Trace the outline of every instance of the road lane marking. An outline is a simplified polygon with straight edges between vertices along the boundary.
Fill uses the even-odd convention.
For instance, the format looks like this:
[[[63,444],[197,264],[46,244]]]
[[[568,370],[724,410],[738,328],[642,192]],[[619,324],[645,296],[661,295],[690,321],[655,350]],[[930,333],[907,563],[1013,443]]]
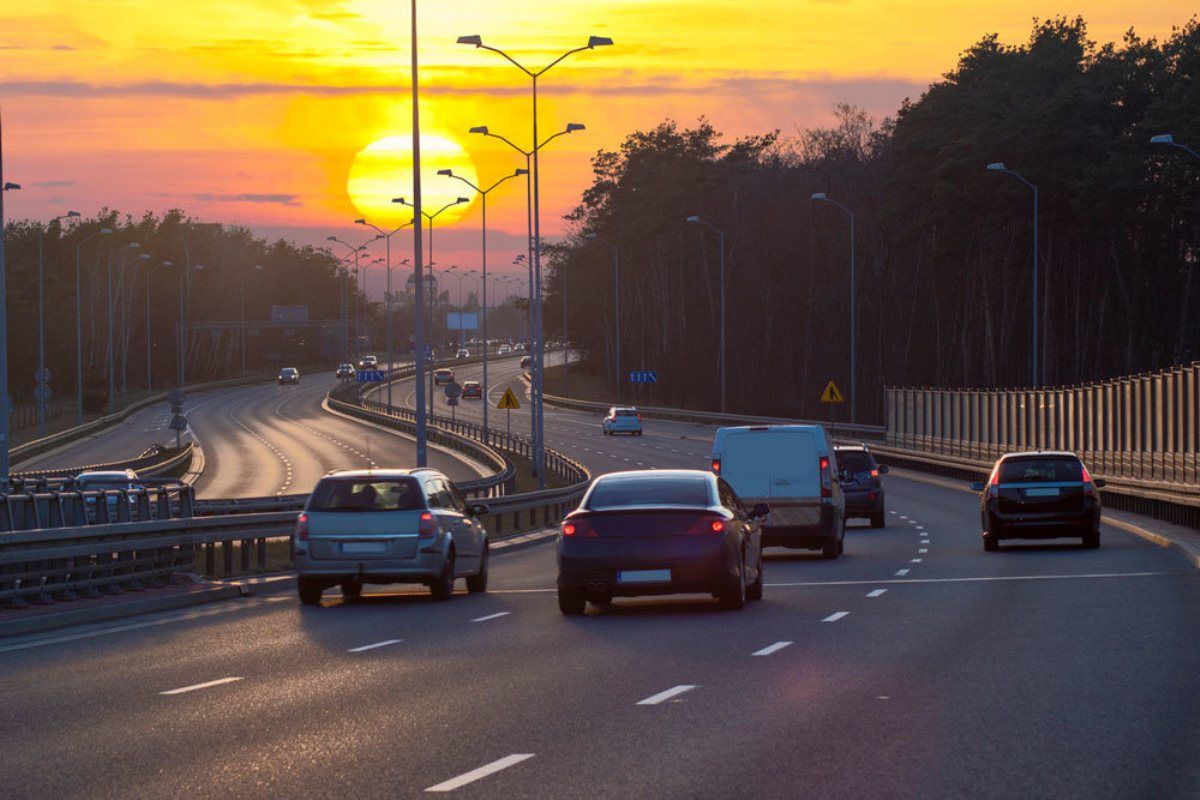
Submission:
[[[895,576],[904,576],[906,575],[911,571],[908,569],[901,569],[896,571]]]
[[[867,598],[876,598],[884,594],[887,590],[882,588],[873,590],[866,595]]]
[[[346,652],[354,653],[358,653],[367,651],[399,643],[403,640],[400,639],[390,639],[350,649]]]
[[[900,519],[905,520],[909,519],[906,517],[908,516],[903,515],[900,515]]]
[[[242,677],[227,677],[224,678],[165,691],[158,693],[161,695],[178,695],[215,686],[226,684],[242,680]]]
[[[779,641],[755,652],[750,655],[754,656],[768,656],[793,644],[791,641]]]
[[[924,526],[918,525],[916,527],[917,530],[924,530]]]
[[[889,514],[896,515],[897,513],[897,512],[893,510],[888,512]]]
[[[471,620],[473,622],[483,622],[503,617],[508,615],[512,612],[500,612],[494,614],[488,615],[478,618]]]
[[[1021,581],[1150,577],[1166,577],[1189,576],[1194,574],[1193,570],[1186,571],[1064,574],[1005,576],[962,577],[938,578],[912,578],[901,580],[860,580],[764,583],[768,587],[784,588],[795,587],[868,585],[881,583],[896,584],[922,584]],[[907,574],[909,570],[898,570],[897,574]]]
[[[637,702],[636,705],[656,705],[698,687],[694,685],[680,685],[656,694]]]
[[[928,553],[928,549],[926,548],[919,548],[918,551],[919,554],[926,554]]]
[[[533,757],[536,754],[528,753],[517,753],[510,755],[428,788],[425,792],[443,793],[452,791],[515,765]]]
[[[849,615],[850,612],[846,611],[840,611],[832,614],[822,620],[822,622],[836,622],[840,620]]]
[[[922,559],[918,558],[914,558],[910,560],[910,563],[922,563]]]

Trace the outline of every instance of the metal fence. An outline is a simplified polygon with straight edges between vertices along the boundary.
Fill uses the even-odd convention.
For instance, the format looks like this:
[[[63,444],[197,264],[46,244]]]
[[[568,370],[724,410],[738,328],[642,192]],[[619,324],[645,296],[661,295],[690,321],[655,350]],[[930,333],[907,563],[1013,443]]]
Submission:
[[[899,448],[986,460],[1017,450],[1038,449],[1070,450],[1079,454],[1093,471],[1104,476],[1189,485],[1197,485],[1197,452],[1200,447],[1200,362],[1155,372],[1077,386],[1002,390],[970,390],[893,388],[887,390],[887,444]]]

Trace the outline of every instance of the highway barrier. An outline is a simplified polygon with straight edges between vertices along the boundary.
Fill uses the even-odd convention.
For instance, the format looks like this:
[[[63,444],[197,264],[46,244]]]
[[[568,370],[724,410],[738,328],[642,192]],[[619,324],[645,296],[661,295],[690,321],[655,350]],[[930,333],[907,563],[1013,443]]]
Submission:
[[[134,458],[82,466],[25,471],[13,473],[13,479],[27,480],[41,478],[68,481],[81,472],[90,471],[118,471],[129,469],[136,471],[140,478],[163,477],[179,477],[186,471],[192,460],[195,446],[192,441],[179,448],[170,447],[159,444],[152,445]]]

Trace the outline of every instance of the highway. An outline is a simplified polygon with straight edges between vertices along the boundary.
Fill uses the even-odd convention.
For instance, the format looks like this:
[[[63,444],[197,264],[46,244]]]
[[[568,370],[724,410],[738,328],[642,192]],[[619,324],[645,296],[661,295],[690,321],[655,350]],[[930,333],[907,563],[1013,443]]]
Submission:
[[[421,587],[370,587],[361,602],[345,603],[331,590],[321,607],[302,608],[286,580],[254,596],[203,608],[0,642],[0,771],[6,796],[199,797],[418,796],[434,789],[469,797],[976,797],[1185,798],[1200,794],[1200,578],[1177,554],[1107,525],[1100,550],[1053,544],[1010,545],[985,555],[979,541],[976,497],[941,479],[897,473],[887,478],[888,528],[852,527],[844,556],[831,562],[804,552],[768,550],[765,598],[739,612],[721,611],[709,597],[625,599],[576,619],[559,615],[554,594],[553,544],[496,550],[489,592],[434,604]],[[295,419],[334,438],[342,421],[317,419],[317,389],[306,385],[295,390],[242,389],[257,399],[218,401],[206,429],[199,408],[195,424],[210,460],[206,480],[222,482],[247,448],[265,472],[272,451],[233,431],[239,420],[293,458],[354,460],[355,454],[296,427]],[[648,420],[643,438],[602,437],[596,415],[546,409],[547,441],[598,471],[639,466],[707,466],[710,427]],[[508,361],[497,368],[499,392],[519,371]],[[475,415],[479,404],[465,400],[461,413]],[[512,419],[527,428],[527,406]],[[260,480],[278,484],[278,470]]]

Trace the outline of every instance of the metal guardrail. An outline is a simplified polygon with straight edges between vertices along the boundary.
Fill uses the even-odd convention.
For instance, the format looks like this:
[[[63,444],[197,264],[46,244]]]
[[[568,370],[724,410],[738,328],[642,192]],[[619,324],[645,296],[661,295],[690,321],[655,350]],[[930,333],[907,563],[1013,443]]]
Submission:
[[[185,472],[193,457],[195,445],[192,441],[180,448],[169,447],[159,444],[152,445],[134,458],[83,466],[26,471],[12,474],[14,479],[25,479],[37,478],[70,480],[80,473],[87,471],[115,471],[131,469],[139,473],[139,477],[176,477]]]

